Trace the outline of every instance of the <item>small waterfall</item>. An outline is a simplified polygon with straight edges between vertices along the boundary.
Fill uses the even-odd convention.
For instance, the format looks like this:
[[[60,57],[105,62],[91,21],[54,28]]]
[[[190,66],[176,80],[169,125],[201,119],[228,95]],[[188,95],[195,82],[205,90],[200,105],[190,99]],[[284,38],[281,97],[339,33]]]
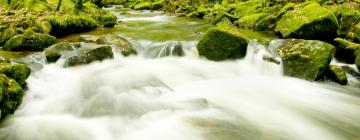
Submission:
[[[214,62],[198,56],[195,48],[197,35],[192,34],[185,36],[179,32],[173,33],[171,37],[166,36],[165,40],[177,40],[180,36],[184,39],[180,41],[184,50],[185,56],[181,57],[172,56],[149,59],[145,57],[146,46],[162,42],[164,38],[156,38],[152,40],[133,27],[125,26],[127,32],[120,32],[144,49],[137,56],[123,57],[118,53],[114,59],[82,66],[67,68],[63,68],[60,61],[54,64],[47,64],[37,71],[33,72],[27,81],[28,87],[22,104],[13,116],[7,118],[0,128],[0,140],[147,140],[151,139],[158,140],[288,140],[357,140],[360,136],[360,97],[358,88],[313,82],[282,76],[281,65],[263,60],[265,56],[272,54],[271,47],[266,47],[254,40],[249,43],[247,55],[244,59],[220,62]],[[188,28],[180,28],[188,34],[194,31],[187,29],[197,27],[193,23],[189,24],[181,23]],[[163,31],[172,31],[173,27],[166,24]],[[154,30],[154,24],[142,28],[150,28]],[[171,16],[170,21],[180,20]],[[135,38],[134,33],[142,38]],[[160,49],[160,53],[168,50]],[[141,20],[148,19],[140,16]],[[278,57],[273,59],[278,62]]]

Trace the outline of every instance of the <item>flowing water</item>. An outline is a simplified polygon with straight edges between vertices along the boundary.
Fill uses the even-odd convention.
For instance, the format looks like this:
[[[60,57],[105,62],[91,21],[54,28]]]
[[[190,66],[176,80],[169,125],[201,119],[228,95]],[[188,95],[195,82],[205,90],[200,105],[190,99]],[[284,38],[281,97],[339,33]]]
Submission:
[[[210,26],[203,21],[165,15],[159,12],[140,12],[117,9],[109,9],[115,12],[123,23],[120,27],[98,30],[87,34],[118,34],[129,39],[140,49],[152,44],[172,40],[181,42],[187,49],[185,57],[168,57],[153,59],[146,58],[141,55],[128,57],[123,57],[117,53],[115,59],[72,68],[62,68],[59,63],[45,65],[42,69],[32,73],[28,80],[28,88],[21,107],[16,111],[14,116],[7,118],[0,128],[0,140],[170,140],[320,140],[360,140],[360,97],[358,83],[351,81],[349,86],[339,86],[335,84],[311,82],[283,76],[279,65],[263,61],[262,56],[267,53],[262,45],[253,40],[250,44],[246,58],[241,60],[224,62],[213,62],[198,57],[194,46],[203,33]],[[71,40],[75,35],[62,40]]]

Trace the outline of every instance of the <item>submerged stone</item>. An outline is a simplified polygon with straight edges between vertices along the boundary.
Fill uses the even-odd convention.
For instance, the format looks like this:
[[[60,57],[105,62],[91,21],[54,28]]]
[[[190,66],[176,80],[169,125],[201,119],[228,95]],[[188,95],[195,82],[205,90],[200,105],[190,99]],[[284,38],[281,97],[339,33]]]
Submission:
[[[88,64],[97,61],[101,61],[107,59],[114,58],[112,50],[110,46],[85,46],[78,49],[78,54],[67,59],[64,65],[64,67],[70,67],[74,66]]]
[[[285,75],[304,79],[311,80],[317,80],[318,77],[322,75],[327,67],[330,63],[334,55],[335,51],[335,47],[330,44],[321,41],[313,40],[291,39],[283,40],[277,48],[278,53],[282,59],[283,71]]]
[[[53,45],[45,49],[44,52],[47,62],[50,63],[55,62],[61,57],[63,52],[72,51],[75,49],[68,43],[59,43],[54,45]]]
[[[96,41],[96,43],[101,44],[114,45],[121,51],[122,55],[127,56],[134,54],[137,54],[136,50],[131,44],[128,40],[120,36],[112,35],[103,35],[105,36],[100,36]]]
[[[219,25],[219,27],[215,27],[208,30],[206,34],[201,38],[197,46],[200,55],[205,57],[210,60],[219,61],[231,59],[235,59],[242,58],[246,55],[247,46],[248,44],[247,40],[243,37],[241,35],[238,30],[234,27],[230,25],[222,24]]]
[[[316,3],[310,3],[304,7],[289,11],[284,14],[281,19],[277,23],[277,27],[276,25],[275,31],[280,33],[283,38],[293,38],[312,39],[316,39],[325,40],[334,38],[336,36],[337,30],[339,27],[337,19],[335,15],[332,11],[320,6],[320,4]]]
[[[50,46],[56,43],[56,38],[52,36],[45,34],[37,33],[33,33],[31,34],[27,34],[17,35],[13,37],[9,40],[6,43],[3,47],[3,50],[16,51],[41,51]]]
[[[326,69],[324,75],[329,79],[341,85],[346,85],[348,81],[347,82],[347,77],[345,72],[344,70],[341,66],[333,65],[329,65]]]

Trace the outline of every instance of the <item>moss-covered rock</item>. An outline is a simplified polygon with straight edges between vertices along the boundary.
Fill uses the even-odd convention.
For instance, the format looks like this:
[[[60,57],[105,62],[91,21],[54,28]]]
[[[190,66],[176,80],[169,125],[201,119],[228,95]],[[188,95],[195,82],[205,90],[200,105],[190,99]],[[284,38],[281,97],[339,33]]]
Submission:
[[[240,32],[238,31],[236,27],[232,27],[231,25],[221,24],[217,27],[216,27],[209,29],[199,42],[197,46],[200,55],[205,57],[211,60],[218,61],[230,59],[235,59],[242,58],[246,55],[247,45],[248,45],[247,40],[243,37],[242,37]]]
[[[163,8],[164,4],[165,4],[165,0],[159,0],[157,1],[152,3],[151,5],[151,9],[153,10],[157,10]]]
[[[45,49],[44,52],[46,59],[48,63],[56,62],[62,55],[64,53],[69,51],[73,51],[75,49],[68,43],[59,43],[54,45],[53,45]]]
[[[276,16],[272,15],[269,15],[267,16],[262,19],[261,19],[255,24],[254,29],[254,30],[259,31],[271,31],[275,29],[276,25],[276,23],[278,19]]]
[[[286,12],[282,17],[277,23],[275,30],[280,33],[282,37],[287,38],[293,38],[314,39],[318,39],[325,40],[334,38],[339,27],[337,19],[335,15],[332,11],[320,6],[318,3],[311,3],[302,8],[298,7],[297,9]]]
[[[135,11],[136,10],[150,10],[151,8],[151,2],[142,2],[137,4],[134,6]]]
[[[112,27],[116,25],[117,23],[117,17],[114,15],[108,12],[103,11],[99,11],[98,13],[93,15],[92,17],[96,20],[98,25],[105,27]]]
[[[329,64],[333,57],[335,52],[335,47],[330,44],[323,42],[315,40],[288,39],[282,40],[277,48],[278,53],[282,59],[283,71],[285,75],[310,80],[315,80],[324,73],[325,69]]]
[[[326,69],[324,75],[329,79],[337,83],[342,85],[346,85],[348,83],[346,74],[342,67],[341,66],[333,65],[329,65]]]
[[[22,86],[25,86],[26,84],[25,80],[28,78],[31,72],[31,70],[27,65],[23,64],[10,64],[6,62],[0,62],[0,73],[5,75],[10,78],[13,79]]]
[[[335,40],[335,44],[336,50],[335,57],[341,62],[349,63],[350,64],[354,64],[355,62],[355,52],[358,50],[360,50],[360,44],[354,43],[350,41],[340,38],[336,38]]]
[[[133,54],[137,54],[136,50],[131,44],[128,40],[120,36],[110,35],[103,35],[105,36],[101,36],[95,41],[99,44],[115,45],[120,51],[123,54],[121,55],[128,56]]]
[[[95,29],[97,26],[97,21],[92,18],[88,16],[74,15],[57,15],[50,18],[49,21],[52,27],[50,34],[56,36],[62,36],[70,34],[75,33],[83,32]]]
[[[239,27],[244,28],[249,28],[251,29],[255,27],[258,22],[268,16],[268,14],[266,13],[257,13],[259,14],[254,14],[245,16],[239,19],[236,23]]]
[[[56,38],[52,36],[46,34],[36,33],[28,33],[30,34],[24,33],[26,34],[18,35],[17,35],[9,39],[3,47],[3,50],[18,51],[37,51],[42,50],[46,48],[51,45],[55,44],[56,42]]]
[[[113,54],[112,50],[110,46],[99,46],[93,45],[95,46],[85,46],[78,49],[78,54],[67,59],[64,65],[64,67],[70,67],[80,65],[88,64],[95,61],[101,61],[107,59],[113,58]]]
[[[360,22],[360,11],[356,9],[360,9],[359,4],[353,3],[344,3],[346,4],[333,5],[329,7],[335,14],[339,22],[339,28],[337,32],[338,36],[340,36],[344,38],[349,36],[350,38],[351,33],[356,25],[356,24]]]
[[[0,74],[0,111],[1,109],[0,119],[4,119],[8,114],[10,114],[14,113],[15,110],[21,103],[24,91],[23,90],[19,84],[14,80],[10,78],[3,74]]]

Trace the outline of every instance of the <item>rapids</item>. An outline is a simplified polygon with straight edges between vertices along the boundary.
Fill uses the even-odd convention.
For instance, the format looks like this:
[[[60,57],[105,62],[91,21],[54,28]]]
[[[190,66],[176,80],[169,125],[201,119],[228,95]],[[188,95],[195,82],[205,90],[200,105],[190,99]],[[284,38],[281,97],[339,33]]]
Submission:
[[[62,68],[61,61],[55,64],[44,65],[42,69],[32,73],[28,81],[28,90],[19,109],[0,126],[0,140],[170,140],[320,140],[360,140],[360,104],[359,83],[351,82],[349,86],[340,86],[330,83],[311,82],[282,75],[281,66],[263,61],[262,56],[267,53],[262,45],[256,41],[251,42],[245,59],[235,61],[217,62],[208,61],[198,56],[194,47],[201,34],[210,26],[200,21],[164,15],[160,12],[148,12],[127,11],[111,8],[126,25],[115,29],[104,29],[93,34],[119,34],[131,40],[140,50],[150,44],[170,40],[180,41],[185,44],[186,56],[182,57],[169,57],[152,59],[146,58],[142,55],[126,57],[117,54],[115,59],[72,68]],[[75,36],[63,40],[71,40]]]

